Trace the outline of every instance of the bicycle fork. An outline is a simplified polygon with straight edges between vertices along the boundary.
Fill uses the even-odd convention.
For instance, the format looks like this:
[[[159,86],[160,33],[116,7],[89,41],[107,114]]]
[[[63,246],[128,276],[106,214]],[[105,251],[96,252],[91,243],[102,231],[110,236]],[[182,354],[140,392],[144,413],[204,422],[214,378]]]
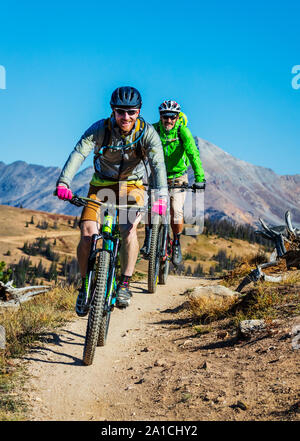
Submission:
[[[105,308],[106,312],[110,312],[114,307],[116,300],[115,291],[116,293],[116,277],[115,279],[116,269],[117,258],[118,252],[120,239],[118,238],[117,237],[112,245],[110,252],[111,254],[110,265],[110,269],[107,284],[106,303]]]
[[[85,276],[84,286],[84,290],[85,296],[84,300],[85,302],[85,306],[90,306],[93,300],[91,294],[94,268],[97,254],[100,250],[97,250],[97,241],[103,236],[96,234],[95,233],[92,237],[91,242],[90,252],[88,260],[86,278]]]

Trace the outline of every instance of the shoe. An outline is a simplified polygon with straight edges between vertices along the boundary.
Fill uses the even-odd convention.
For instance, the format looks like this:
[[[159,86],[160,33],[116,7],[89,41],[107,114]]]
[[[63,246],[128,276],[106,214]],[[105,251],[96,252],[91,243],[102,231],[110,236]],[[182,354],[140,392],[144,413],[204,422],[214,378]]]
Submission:
[[[87,307],[85,304],[85,294],[83,290],[81,289],[80,288],[76,302],[76,306],[75,309],[76,313],[79,317],[83,317],[87,315],[89,311],[88,305]]]
[[[144,243],[141,249],[140,248],[140,253],[145,256],[148,256],[150,249],[149,251],[150,245],[150,237],[151,235],[149,227],[146,227],[145,232],[145,236]]]
[[[141,249],[140,248],[140,253],[145,256],[147,256],[149,253],[149,245],[148,241],[145,241]]]
[[[128,287],[127,287],[123,285],[119,285],[117,289],[116,296],[117,294],[116,303],[116,307],[120,308],[121,309],[125,308],[129,306],[132,295],[132,294]]]
[[[178,266],[182,261],[182,257],[181,248],[180,244],[174,244],[173,247],[172,259],[172,263],[176,266]]]

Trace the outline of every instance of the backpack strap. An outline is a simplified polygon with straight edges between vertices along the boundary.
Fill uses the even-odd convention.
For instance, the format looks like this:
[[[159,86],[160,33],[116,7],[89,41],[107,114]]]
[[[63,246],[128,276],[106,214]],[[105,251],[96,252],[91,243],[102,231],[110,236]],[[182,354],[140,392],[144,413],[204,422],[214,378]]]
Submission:
[[[146,157],[146,154],[144,149],[140,141],[144,135],[145,131],[145,122],[143,118],[139,118],[139,130],[137,130],[133,137],[134,139],[135,140],[137,132],[140,130],[143,132],[141,134],[137,141],[137,152],[141,159],[144,161]]]
[[[111,119],[107,118],[104,123],[104,130],[105,130],[102,142],[98,152],[95,156],[95,159],[102,155],[105,148],[108,147],[120,150],[128,148],[136,144],[136,148],[141,158],[145,157],[145,153],[144,153],[140,142],[144,135],[145,131],[145,122],[143,118],[139,117],[137,123],[136,130],[132,138],[132,142],[126,145],[116,146],[111,146],[112,130]],[[138,132],[140,134],[138,137]]]
[[[104,123],[104,130],[105,128],[104,136],[102,142],[101,147],[109,145],[109,144],[111,140],[111,119],[109,118],[107,118]]]
[[[182,125],[181,123],[178,127],[177,131],[177,135],[181,144],[183,144],[183,142],[181,134],[181,129]]]

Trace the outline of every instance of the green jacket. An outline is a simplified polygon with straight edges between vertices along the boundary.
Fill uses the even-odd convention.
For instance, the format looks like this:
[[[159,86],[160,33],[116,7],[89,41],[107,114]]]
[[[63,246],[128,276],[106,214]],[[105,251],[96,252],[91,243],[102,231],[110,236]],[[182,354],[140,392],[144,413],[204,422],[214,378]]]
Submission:
[[[191,163],[194,173],[195,182],[202,182],[205,178],[199,152],[192,135],[189,129],[178,120],[173,129],[168,132],[165,130],[161,122],[155,123],[153,125],[160,136],[163,148],[168,179],[178,177],[186,173],[188,167]],[[178,133],[180,129],[180,139]]]

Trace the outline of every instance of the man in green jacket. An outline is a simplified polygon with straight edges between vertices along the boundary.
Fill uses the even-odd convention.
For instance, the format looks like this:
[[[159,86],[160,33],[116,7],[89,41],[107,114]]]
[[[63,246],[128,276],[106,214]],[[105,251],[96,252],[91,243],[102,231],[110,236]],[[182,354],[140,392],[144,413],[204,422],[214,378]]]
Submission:
[[[205,181],[204,172],[199,152],[194,139],[190,131],[186,125],[186,117],[181,111],[180,105],[176,102],[172,100],[165,100],[159,107],[160,121],[153,124],[159,135],[163,146],[166,169],[167,173],[168,185],[177,185],[188,184],[188,179],[187,170],[190,164],[193,169],[195,181],[194,187],[200,189],[205,189]],[[184,221],[183,208],[186,194],[179,189],[170,189],[170,203],[171,225],[174,239],[173,244],[173,256],[172,260],[174,265],[179,265],[182,260],[182,256],[180,244],[180,236],[183,230]],[[144,246],[140,250],[145,253],[147,249],[147,245],[149,237],[149,228],[146,227],[146,234]]]

